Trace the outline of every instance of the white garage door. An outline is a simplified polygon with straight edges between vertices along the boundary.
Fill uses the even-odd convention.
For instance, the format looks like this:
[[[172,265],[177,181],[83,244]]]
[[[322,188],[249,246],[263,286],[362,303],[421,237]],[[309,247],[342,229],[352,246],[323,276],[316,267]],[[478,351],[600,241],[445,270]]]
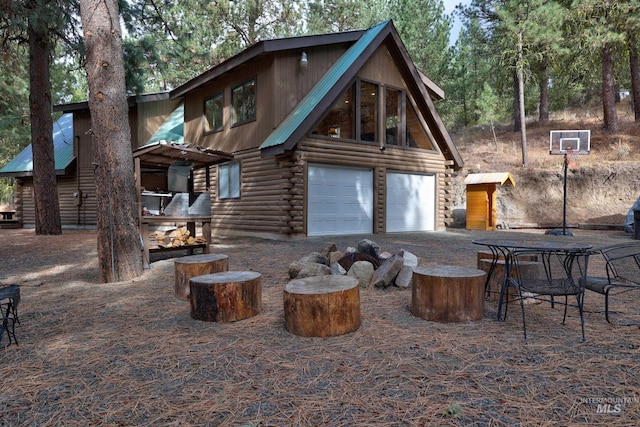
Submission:
[[[373,171],[369,169],[352,168],[309,164],[308,169],[308,188],[307,235],[312,236],[369,233],[373,233]]]
[[[435,175],[424,175],[401,173],[387,173],[386,232],[419,231],[433,231],[435,227]]]

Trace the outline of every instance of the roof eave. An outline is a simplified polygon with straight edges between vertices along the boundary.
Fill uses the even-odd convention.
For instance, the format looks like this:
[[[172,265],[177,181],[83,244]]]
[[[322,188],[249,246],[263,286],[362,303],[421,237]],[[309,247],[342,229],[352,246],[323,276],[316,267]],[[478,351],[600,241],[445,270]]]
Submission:
[[[446,157],[454,161],[454,170],[459,170],[464,166],[464,162],[436,109],[429,91],[422,78],[421,74],[414,65],[397,31],[391,32],[393,38],[395,47],[399,55],[403,58],[403,62],[405,69],[412,78],[408,79],[408,83],[413,83],[414,88],[421,94],[420,99],[424,101],[426,109],[431,115],[435,129],[440,135],[445,144],[445,147],[440,147]]]

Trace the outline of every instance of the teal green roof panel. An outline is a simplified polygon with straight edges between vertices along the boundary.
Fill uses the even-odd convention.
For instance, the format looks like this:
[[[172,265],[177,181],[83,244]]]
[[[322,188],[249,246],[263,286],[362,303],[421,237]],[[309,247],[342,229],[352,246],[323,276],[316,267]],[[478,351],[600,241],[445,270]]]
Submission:
[[[260,149],[264,149],[278,146],[286,143],[293,134],[317,107],[318,105],[364,52],[389,23],[391,21],[387,20],[369,29],[346,51],[307,94],[285,119],[265,140],[260,146]]]
[[[64,173],[67,167],[72,163],[75,158],[74,154],[73,133],[73,114],[69,113],[61,116],[53,125],[53,138],[55,162],[55,169],[58,174]],[[33,176],[33,167],[32,146],[30,144],[12,160],[0,169],[0,176]]]
[[[154,134],[145,144],[146,145],[161,141],[173,142],[181,145],[184,141],[184,104],[182,104],[174,110],[171,114],[157,130]]]

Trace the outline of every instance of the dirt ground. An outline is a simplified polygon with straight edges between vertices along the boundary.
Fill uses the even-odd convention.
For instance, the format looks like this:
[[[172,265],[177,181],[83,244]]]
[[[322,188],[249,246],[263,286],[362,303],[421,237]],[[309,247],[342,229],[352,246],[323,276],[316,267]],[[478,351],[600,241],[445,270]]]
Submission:
[[[523,340],[521,310],[513,305],[505,322],[496,322],[496,303],[486,302],[483,320],[461,323],[434,323],[410,315],[411,290],[361,289],[362,324],[356,332],[332,338],[302,338],[284,330],[283,293],[290,262],[333,241],[343,251],[365,237],[376,241],[384,251],[394,252],[402,248],[417,254],[422,265],[446,264],[475,267],[478,248],[471,240],[489,236],[553,238],[535,230],[529,233],[510,231],[480,232],[455,229],[444,232],[313,238],[290,241],[274,241],[249,238],[214,238],[211,252],[228,254],[230,270],[256,270],[263,275],[263,313],[235,323],[213,323],[191,320],[188,302],[174,298],[173,259],[156,260],[136,281],[98,284],[95,231],[66,231],[60,236],[35,236],[33,230],[0,230],[0,282],[21,284],[20,321],[15,330],[20,344],[0,349],[0,426],[311,426],[413,426],[614,425],[631,426],[640,425],[640,350],[638,326],[612,326],[603,319],[603,297],[589,293],[585,299],[586,342],[582,342],[577,309],[570,308],[567,323],[562,325],[562,309],[544,304],[526,307],[528,340]],[[598,245],[630,240],[623,232],[575,230],[572,238]],[[628,309],[640,306],[639,295],[628,295],[622,307]],[[603,264],[592,258],[589,271],[595,274]]]

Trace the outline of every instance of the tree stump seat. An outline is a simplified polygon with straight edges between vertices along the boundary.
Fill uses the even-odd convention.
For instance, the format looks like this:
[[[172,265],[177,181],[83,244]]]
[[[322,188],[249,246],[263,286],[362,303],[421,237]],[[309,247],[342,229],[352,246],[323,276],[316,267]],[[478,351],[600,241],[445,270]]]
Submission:
[[[174,274],[175,278],[174,291],[176,297],[183,300],[189,300],[190,289],[189,286],[189,280],[194,277],[209,274],[228,271],[228,256],[223,254],[201,254],[199,255],[194,255],[177,258],[174,262]]]
[[[284,295],[284,304],[285,326],[286,330],[293,334],[306,337],[328,337],[341,335],[355,331],[360,327],[361,320],[360,313],[360,305],[358,280],[354,277],[348,276],[325,275],[292,280],[285,286]]]
[[[262,301],[261,274],[253,271],[226,271],[193,277],[189,280],[190,292],[190,314],[192,319],[213,322],[232,322],[255,316],[262,311]]]
[[[436,266],[419,266],[415,268],[412,281],[412,293],[411,310],[412,314],[426,320],[442,322],[462,322],[481,319],[484,314],[484,289],[486,274],[483,270],[463,267],[443,265]]]

